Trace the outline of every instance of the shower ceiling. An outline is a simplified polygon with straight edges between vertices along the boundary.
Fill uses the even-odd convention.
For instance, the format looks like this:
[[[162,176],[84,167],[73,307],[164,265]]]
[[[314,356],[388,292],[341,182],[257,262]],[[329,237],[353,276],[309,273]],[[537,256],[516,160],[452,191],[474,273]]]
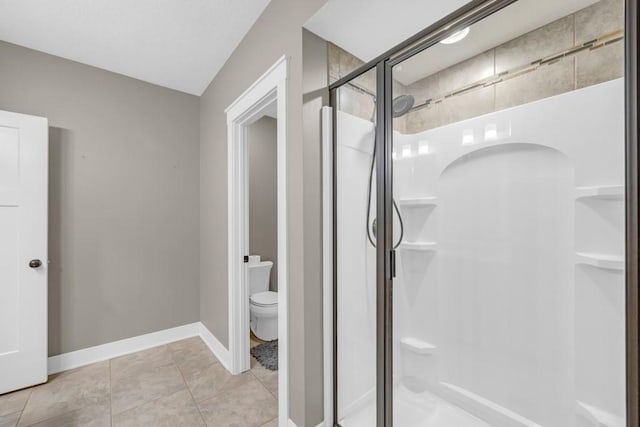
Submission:
[[[371,5],[365,6],[362,0],[331,0],[304,25],[307,29],[332,42],[364,61],[368,61],[430,25],[466,2],[462,1],[441,2],[429,1],[399,0],[392,2],[377,0]],[[408,85],[457,63],[592,4],[597,0],[539,0],[534,2],[530,1],[520,1],[501,12],[500,32],[495,32],[495,25],[488,21],[481,21],[473,26],[469,35],[460,42],[450,45],[441,44],[431,47],[429,56],[418,55],[403,63],[401,71],[395,70],[394,78],[403,84]],[[439,57],[437,64],[429,60],[434,57]]]

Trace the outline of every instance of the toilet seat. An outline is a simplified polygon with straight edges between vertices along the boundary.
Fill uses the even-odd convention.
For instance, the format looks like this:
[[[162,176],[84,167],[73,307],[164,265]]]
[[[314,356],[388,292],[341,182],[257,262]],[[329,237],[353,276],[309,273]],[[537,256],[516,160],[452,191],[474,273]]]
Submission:
[[[278,293],[271,291],[265,291],[267,292],[262,292],[254,294],[250,296],[250,301],[251,305],[259,307],[277,307],[278,299]]]

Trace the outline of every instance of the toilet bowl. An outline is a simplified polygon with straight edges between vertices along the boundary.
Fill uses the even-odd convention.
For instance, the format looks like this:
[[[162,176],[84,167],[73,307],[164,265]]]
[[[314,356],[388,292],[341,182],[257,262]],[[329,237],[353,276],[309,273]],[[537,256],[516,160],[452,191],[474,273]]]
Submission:
[[[264,341],[271,341],[278,338],[278,296],[277,292],[269,291],[269,284],[270,272],[273,265],[272,261],[263,261],[248,266],[249,272],[250,306],[250,327],[255,336]]]

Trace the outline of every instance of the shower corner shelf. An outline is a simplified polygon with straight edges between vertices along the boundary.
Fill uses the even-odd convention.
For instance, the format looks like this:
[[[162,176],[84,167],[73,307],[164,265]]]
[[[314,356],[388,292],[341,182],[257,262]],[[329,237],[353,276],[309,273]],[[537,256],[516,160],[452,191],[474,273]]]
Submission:
[[[626,424],[623,418],[610,413],[606,411],[580,401],[576,401],[578,414],[587,420],[593,425],[599,427],[624,427]]]
[[[624,196],[624,185],[603,185],[601,186],[590,186],[576,187],[575,191],[576,199],[585,198],[592,198],[608,200],[621,200]]]
[[[624,270],[624,266],[625,262],[623,256],[614,255],[593,253],[577,252],[576,255],[576,263],[580,264],[584,264],[604,269],[615,270]]]
[[[433,196],[432,197],[410,198],[402,199],[398,200],[399,206],[407,208],[421,207],[436,206],[437,204],[437,197]]]
[[[399,247],[400,250],[413,251],[428,252],[436,250],[437,244],[436,242],[402,242]]]
[[[409,337],[405,337],[400,340],[402,347],[409,351],[420,354],[430,355],[438,348],[434,345],[424,341],[417,338]]]

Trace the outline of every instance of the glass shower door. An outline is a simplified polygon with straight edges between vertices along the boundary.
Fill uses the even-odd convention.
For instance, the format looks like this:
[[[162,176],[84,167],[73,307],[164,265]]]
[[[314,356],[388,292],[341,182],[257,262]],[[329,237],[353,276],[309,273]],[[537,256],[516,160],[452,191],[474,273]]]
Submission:
[[[335,180],[336,272],[335,294],[336,300],[336,351],[337,385],[336,394],[338,419],[343,427],[376,425],[376,251],[375,246],[377,226],[375,219],[376,206],[375,133],[376,70],[372,69],[337,89],[335,104],[335,134],[334,145],[335,167]]]
[[[393,235],[403,239],[396,251],[396,276],[393,281],[393,425],[397,427],[534,426],[572,427],[625,426],[625,296],[624,153],[623,4],[621,0],[554,2],[520,0],[476,23],[456,28],[431,46],[400,62],[392,60],[392,100],[386,100],[393,116],[392,155],[393,197],[403,221],[393,221]]]

